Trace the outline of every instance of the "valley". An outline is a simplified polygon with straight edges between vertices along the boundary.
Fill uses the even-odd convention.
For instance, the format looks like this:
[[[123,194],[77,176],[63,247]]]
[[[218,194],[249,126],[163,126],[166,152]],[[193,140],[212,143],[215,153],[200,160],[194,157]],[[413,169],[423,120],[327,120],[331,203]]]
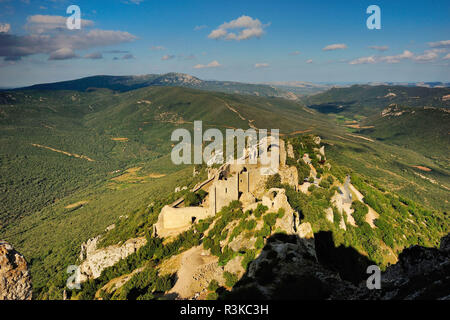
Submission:
[[[0,92],[0,235],[26,257],[31,267],[34,299],[61,299],[68,265],[77,264],[81,244],[101,234],[100,248],[117,245],[135,237],[147,237],[148,244],[136,260],[122,260],[96,281],[91,281],[82,292],[73,292],[73,297],[83,298],[104,297],[123,299],[138,298],[130,291],[143,279],[142,296],[153,284],[148,279],[159,279],[157,292],[169,290],[174,269],[167,266],[186,250],[209,250],[198,265],[230,261],[228,273],[243,275],[247,270],[240,265],[244,258],[247,265],[257,258],[262,248],[257,229],[248,229],[250,238],[254,236],[255,246],[243,251],[226,249],[214,233],[206,233],[222,218],[230,235],[242,221],[242,230],[251,219],[240,206],[228,208],[214,219],[198,223],[179,238],[163,239],[174,246],[165,250],[151,234],[162,208],[182,197],[208,176],[207,167],[199,166],[197,175],[193,175],[193,165],[174,166],[169,158],[172,145],[170,134],[176,127],[192,131],[194,120],[202,120],[205,127],[217,128],[224,132],[228,128],[279,128],[281,138],[292,143],[294,155],[290,164],[303,174],[302,153],[316,154],[310,138],[319,135],[331,170],[323,166],[315,156],[312,165],[316,175],[333,178],[332,184],[319,186],[324,179],[306,187],[304,194],[284,186],[289,204],[301,222],[310,224],[312,233],[331,231],[336,244],[353,248],[384,268],[395,261],[402,250],[414,244],[436,247],[448,230],[450,171],[448,155],[449,138],[448,101],[441,98],[449,94],[449,88],[427,88],[387,86],[333,88],[321,93],[289,100],[263,86],[257,88],[267,93],[252,94],[256,88],[235,83],[214,82],[200,83],[193,76],[169,74],[162,77],[98,77]],[[346,231],[339,227],[341,220],[333,209],[331,222],[324,212],[331,206],[332,188],[340,186],[347,175],[367,206],[367,217],[354,216],[344,223]],[[116,289],[106,295],[97,290],[129,274],[120,290]],[[237,280],[227,274],[230,279],[223,278],[221,284],[231,291]],[[265,212],[254,219],[257,227],[263,227],[267,215],[274,212]],[[153,269],[164,265],[167,271],[156,278]],[[205,248],[205,240],[221,243],[219,247]],[[263,241],[263,246],[277,230],[271,228]],[[226,211],[237,213],[234,219],[228,220]],[[196,272],[182,269],[186,275]],[[298,185],[309,183],[299,179]],[[172,291],[185,286],[180,283]],[[288,234],[295,231],[284,228]],[[201,297],[207,298],[208,290]],[[354,207],[354,211],[366,209]]]

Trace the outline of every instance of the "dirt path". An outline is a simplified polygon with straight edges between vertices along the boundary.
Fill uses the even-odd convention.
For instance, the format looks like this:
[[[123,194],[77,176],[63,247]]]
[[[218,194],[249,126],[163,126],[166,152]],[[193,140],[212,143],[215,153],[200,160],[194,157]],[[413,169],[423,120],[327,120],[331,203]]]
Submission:
[[[175,285],[167,294],[176,293],[179,299],[192,299],[196,293],[199,293],[205,289],[211,280],[220,277],[222,273],[221,269],[217,263],[218,258],[208,254],[204,254],[204,250],[202,246],[198,246],[193,248],[192,248],[182,254],[180,267],[179,268],[177,274],[178,279]]]
[[[71,153],[53,148],[50,147],[32,143],[31,145],[35,147],[43,148],[49,150],[63,154],[69,156],[73,157],[87,160],[91,162],[92,162],[96,161],[84,155],[80,155],[72,153]]]
[[[254,120],[248,120],[240,114],[240,112],[228,104],[226,101],[222,100],[222,101],[229,110],[237,114],[240,119],[244,121],[248,121],[248,124],[250,128],[257,130],[257,128],[254,124]]]
[[[368,212],[366,215],[365,220],[372,228],[376,228],[375,223],[374,225],[374,220],[376,220],[379,216],[379,214],[373,209],[369,206],[367,206],[368,208]]]
[[[361,139],[372,142],[376,142],[374,140],[369,138],[353,134],[347,133],[346,134],[346,135],[350,135],[349,136]]]

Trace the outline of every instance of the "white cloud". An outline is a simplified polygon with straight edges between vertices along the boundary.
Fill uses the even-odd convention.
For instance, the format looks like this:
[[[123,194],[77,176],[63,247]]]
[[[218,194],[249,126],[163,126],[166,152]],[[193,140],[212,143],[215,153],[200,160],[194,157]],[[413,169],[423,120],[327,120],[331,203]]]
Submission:
[[[410,59],[413,58],[414,54],[411,52],[407,50],[404,50],[403,53],[398,55],[381,57],[379,60],[383,62],[390,63],[398,63],[402,60],[406,59]]]
[[[296,56],[296,55],[300,55],[302,53],[299,51],[296,51],[289,53],[289,55]]]
[[[313,60],[311,59],[309,59],[305,61],[307,62],[305,63],[309,64],[313,63]]]
[[[50,54],[49,60],[64,60],[76,58],[78,57],[75,53],[71,48],[62,48],[55,51]]]
[[[84,29],[73,31],[64,28],[60,29],[56,29],[52,28],[47,28],[45,33],[32,33],[24,36],[5,33],[0,33],[0,57],[4,57],[9,60],[20,60],[21,57],[37,54],[51,54],[51,60],[58,59],[65,56],[70,57],[69,51],[74,52],[77,50],[85,50],[97,47],[114,45],[121,43],[134,41],[137,37],[127,32],[95,29]],[[43,21],[39,17],[37,21]]]
[[[369,46],[369,48],[375,50],[383,52],[388,50],[390,48],[387,46]]]
[[[27,22],[24,28],[31,33],[36,33],[41,34],[53,30],[62,30],[67,29],[66,23],[67,17],[60,16],[46,15],[35,15],[27,17]],[[94,25],[94,22],[90,20],[86,20],[82,19],[81,22],[81,27],[90,27]]]
[[[373,56],[361,57],[350,61],[349,64],[353,65],[364,64],[373,64],[382,62],[389,63],[398,63],[403,60],[408,59],[412,59],[420,61],[420,60],[424,60],[426,59],[425,55],[424,57],[420,56],[414,57],[413,53],[407,50],[404,50],[403,53],[397,55],[385,56]]]
[[[175,58],[175,55],[165,55],[160,59],[163,61],[171,60],[171,59]]]
[[[450,58],[450,53],[447,54],[447,55],[442,58],[445,60],[449,60]]]
[[[213,68],[219,67],[221,66],[219,62],[216,60],[215,60],[211,62],[206,65],[202,64],[198,64],[193,67],[195,69]]]
[[[328,45],[321,50],[325,51],[329,51],[341,49],[347,49],[347,45],[345,44],[330,44],[332,45]]]
[[[424,54],[414,57],[414,60],[420,62],[427,62],[435,60],[439,57],[438,52],[440,52],[442,51],[438,49],[436,50],[426,50],[424,53]]]
[[[428,43],[430,47],[437,48],[450,48],[450,40],[445,40],[441,41],[435,42],[430,42]]]
[[[376,60],[374,56],[370,56],[368,57],[364,57],[358,58],[349,62],[349,64],[353,65],[360,64],[371,64],[376,63]]]
[[[256,37],[261,37],[264,33],[264,28],[268,26],[262,24],[259,19],[254,19],[251,17],[243,15],[243,16],[229,22],[224,23],[214,30],[209,34],[208,38],[213,39],[217,39],[234,40],[238,41],[243,40],[247,40]],[[237,33],[229,31],[231,30],[237,30]]]
[[[257,63],[253,66],[256,68],[266,68],[270,66],[268,63]]]
[[[7,33],[9,32],[11,28],[10,24],[6,23],[0,23],[0,33]]]

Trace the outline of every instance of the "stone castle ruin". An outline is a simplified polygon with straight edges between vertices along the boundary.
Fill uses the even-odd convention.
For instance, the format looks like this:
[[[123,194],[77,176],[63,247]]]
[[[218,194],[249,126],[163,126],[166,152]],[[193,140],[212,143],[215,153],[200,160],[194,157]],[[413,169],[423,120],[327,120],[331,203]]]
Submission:
[[[223,164],[219,169],[209,168],[208,175],[208,179],[200,184],[200,187],[195,188],[191,191],[195,192],[201,189],[205,190],[208,194],[201,205],[196,207],[185,207],[182,198],[171,205],[167,205],[162,209],[157,222],[154,226],[154,233],[159,236],[164,237],[178,234],[186,230],[195,222],[215,215],[225,206],[229,205],[233,201],[237,200],[241,201],[244,207],[251,205],[256,203],[256,199],[262,199],[264,193],[266,178],[268,177],[266,167],[258,161],[244,161],[242,165],[234,161]],[[277,138],[277,143],[270,141],[272,137],[267,137],[265,143],[267,150],[260,151],[257,156],[261,157],[261,152],[267,152],[269,159],[271,154],[276,148],[279,156],[279,168],[278,172],[282,178],[282,182],[290,184],[296,188],[298,178],[296,167],[286,167],[286,150],[284,141]],[[243,160],[251,160],[255,155],[255,147],[244,150]]]

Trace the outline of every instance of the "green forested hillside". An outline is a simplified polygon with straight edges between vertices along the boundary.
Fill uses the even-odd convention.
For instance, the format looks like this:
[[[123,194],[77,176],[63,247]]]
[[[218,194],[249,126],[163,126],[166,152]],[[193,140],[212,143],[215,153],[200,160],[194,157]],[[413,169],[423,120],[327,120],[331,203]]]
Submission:
[[[450,88],[432,88],[420,87],[390,86],[382,85],[378,86],[362,85],[354,85],[347,88],[333,88],[325,92],[303,98],[302,101],[309,106],[323,113],[338,113],[347,116],[358,115],[369,116],[391,104],[396,104],[414,107],[432,106],[435,107],[450,107],[450,102],[443,97],[450,94]]]
[[[151,86],[176,86],[213,91],[237,94],[246,94],[267,97],[291,97],[286,91],[268,85],[260,84],[252,84],[228,81],[205,81],[189,75],[180,73],[169,73],[161,75],[153,74],[137,76],[93,76],[80,79],[58,82],[54,83],[40,84],[20,89],[45,90],[74,90],[82,92],[92,90],[96,88],[103,88],[121,92],[128,91]]]
[[[317,134],[322,137],[330,160],[370,179],[370,183],[420,203],[428,210],[448,211],[449,168],[448,163],[448,142],[441,140],[441,157],[434,157],[423,150],[430,150],[429,139],[433,139],[433,131],[411,115],[405,114],[401,124],[393,117],[377,118],[382,109],[368,117],[357,117],[359,129],[345,127],[346,121],[355,119],[323,114],[307,107],[301,103],[283,99],[224,93],[177,87],[151,86],[134,90],[98,89],[74,91],[66,90],[17,90],[0,92],[0,213],[0,237],[13,244],[30,262],[36,294],[41,297],[57,297],[61,292],[53,291],[64,282],[66,265],[75,263],[81,242],[98,234],[121,216],[129,216],[130,220],[120,237],[131,237],[142,231],[141,227],[150,223],[157,213],[150,204],[162,204],[174,199],[174,188],[182,186],[193,186],[201,177],[192,178],[192,167],[175,167],[170,160],[171,145],[170,136],[175,128],[193,129],[193,121],[202,119],[204,128],[255,128],[279,129],[284,137],[307,133]],[[421,130],[410,143],[405,138],[402,127],[420,126]],[[447,122],[434,111],[414,109],[421,118],[423,112],[430,112],[442,128]],[[421,165],[432,171],[420,170]],[[374,125],[373,130],[362,128]],[[410,147],[413,141],[418,148]]]

